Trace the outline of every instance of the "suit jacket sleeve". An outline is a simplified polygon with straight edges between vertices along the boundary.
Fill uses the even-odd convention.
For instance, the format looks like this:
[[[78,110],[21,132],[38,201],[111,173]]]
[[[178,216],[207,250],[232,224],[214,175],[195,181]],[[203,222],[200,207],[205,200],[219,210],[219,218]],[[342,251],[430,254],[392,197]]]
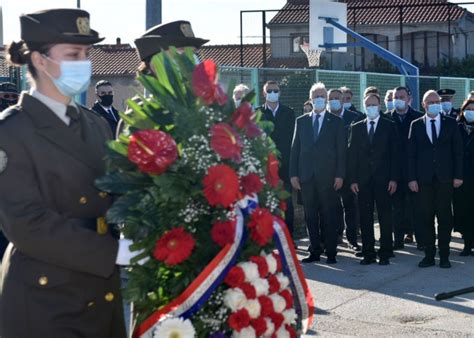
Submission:
[[[84,272],[103,277],[108,277],[113,273],[118,249],[118,241],[109,235],[99,235],[95,232],[84,228],[48,207],[42,198],[35,177],[35,168],[28,153],[28,148],[19,141],[19,136],[13,137],[4,127],[0,134],[0,147],[7,153],[8,159],[7,167],[0,175],[0,184],[3,192],[0,196],[0,224],[6,236],[19,251],[35,259],[76,271]]]
[[[417,145],[416,144],[416,135],[415,137],[416,129],[416,120],[411,123],[408,136],[408,144],[407,148],[408,158],[408,182],[415,181],[417,180],[416,165],[416,155],[417,157],[416,149]]]
[[[347,166],[348,170],[347,175],[347,180],[349,184],[358,183],[357,173],[357,169],[358,165],[357,162],[357,158],[356,131],[352,123],[349,130],[348,145],[347,154],[348,162]]]
[[[390,180],[398,182],[400,179],[401,174],[400,155],[400,141],[395,123],[390,123],[391,130],[390,134],[390,138],[391,156],[390,171],[391,169],[390,176]]]
[[[298,122],[298,120],[296,120],[294,130],[292,143],[290,155],[290,170],[289,174],[290,178],[293,177],[297,177],[299,176],[299,172],[298,168],[299,162],[300,149],[301,149],[299,133]]]
[[[336,172],[335,177],[342,178],[344,179],[346,174],[346,164],[347,142],[347,137],[342,119],[337,119],[336,140],[336,162],[337,160],[336,167]]]
[[[456,179],[463,179],[463,154],[464,152],[463,147],[463,143],[460,131],[456,124],[457,123],[453,123],[453,128],[455,129],[453,133],[453,144],[452,142],[453,150],[452,148],[453,154],[453,159],[454,169],[453,171],[455,180]]]

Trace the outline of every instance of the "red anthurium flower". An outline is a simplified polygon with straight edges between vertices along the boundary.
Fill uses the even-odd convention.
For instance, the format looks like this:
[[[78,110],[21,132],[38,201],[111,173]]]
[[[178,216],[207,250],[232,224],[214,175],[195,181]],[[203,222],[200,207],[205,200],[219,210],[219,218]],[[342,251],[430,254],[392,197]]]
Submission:
[[[276,188],[274,187],[278,186],[279,180],[278,170],[279,168],[279,164],[278,160],[273,153],[268,154],[267,169],[267,175],[266,177],[271,187]]]
[[[130,142],[128,148],[128,157],[130,161],[138,165],[140,171],[150,174],[158,175],[164,172],[176,160],[178,155],[177,148],[175,141],[169,134],[162,131],[154,130],[141,130],[134,133],[130,137]]]
[[[249,173],[248,175],[241,177],[241,183],[244,195],[250,195],[254,193],[259,193],[263,187],[263,184],[260,178],[257,174],[253,173]]]
[[[222,247],[227,244],[231,244],[234,242],[235,230],[236,223],[234,219],[234,221],[230,221],[218,222],[214,223],[211,232],[211,237],[215,243]]]
[[[186,231],[183,227],[179,227],[166,232],[157,242],[154,250],[153,255],[157,260],[162,261],[167,265],[171,266],[179,264],[188,258],[191,254],[195,246],[195,241],[192,235],[186,232]]]
[[[262,246],[266,245],[273,235],[274,231],[273,226],[273,217],[269,210],[262,208],[256,208],[254,212],[252,213],[250,221],[248,222],[248,226],[251,232],[250,235],[253,240],[258,244]]]
[[[254,138],[261,135],[262,134],[262,130],[253,122],[249,123],[246,129],[246,136],[250,138]]]
[[[201,97],[205,103],[205,104],[209,105],[217,101],[221,105],[225,104],[227,100],[227,96],[223,90],[217,83],[217,67],[215,63],[211,60],[206,60],[196,66],[193,72],[192,77],[192,87],[195,95]]]
[[[253,111],[251,104],[248,102],[242,102],[238,108],[236,109],[232,115],[232,120],[233,124],[237,126],[238,128],[243,129],[247,127],[247,126],[252,120],[254,114]]]
[[[241,309],[231,314],[228,319],[228,323],[229,327],[233,329],[238,332],[239,332],[244,328],[249,326],[250,324],[250,316],[247,310],[245,309]]]
[[[241,161],[241,155],[242,143],[241,139],[239,135],[231,126],[226,123],[218,123],[212,127],[210,131],[211,137],[211,148],[223,159],[230,159],[238,163]]]
[[[221,205],[226,208],[232,205],[239,198],[239,185],[238,176],[232,168],[226,165],[216,165],[208,168],[208,174],[203,178],[204,192],[205,196],[211,206]]]

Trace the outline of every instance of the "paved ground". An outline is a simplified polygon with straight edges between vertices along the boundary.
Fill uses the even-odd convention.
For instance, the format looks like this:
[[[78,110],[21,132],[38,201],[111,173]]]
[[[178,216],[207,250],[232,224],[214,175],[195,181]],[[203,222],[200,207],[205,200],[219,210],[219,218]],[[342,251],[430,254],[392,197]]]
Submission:
[[[417,263],[422,259],[422,252],[416,250],[414,245],[406,245],[404,250],[397,251],[389,266],[380,266],[376,264],[362,267],[353,253],[344,246],[339,246],[338,264],[329,266],[325,264],[325,256],[320,262],[302,265],[314,297],[316,310],[315,321],[310,332],[305,337],[346,337],[350,336],[369,337],[429,337],[433,336],[448,337],[474,337],[474,293],[457,297],[448,301],[436,302],[433,297],[436,293],[474,286],[474,256],[460,258],[459,253],[462,248],[462,240],[458,237],[453,238],[451,257],[452,269],[442,269],[437,266],[424,269],[417,268]],[[299,240],[298,244],[300,248],[306,248],[308,240]],[[306,251],[300,250],[300,258],[305,257]]]

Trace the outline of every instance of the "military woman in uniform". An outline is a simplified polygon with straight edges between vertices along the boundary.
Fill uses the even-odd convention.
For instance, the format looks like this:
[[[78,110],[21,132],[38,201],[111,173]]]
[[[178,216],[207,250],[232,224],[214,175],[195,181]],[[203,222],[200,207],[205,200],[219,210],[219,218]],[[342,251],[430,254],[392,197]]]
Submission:
[[[0,337],[5,338],[69,338],[76,337],[99,338],[125,338],[117,264],[129,254],[127,243],[114,237],[103,218],[111,203],[111,197],[95,188],[94,180],[104,174],[105,142],[112,136],[106,122],[95,114],[74,102],[71,98],[87,89],[91,75],[91,64],[87,57],[89,46],[103,40],[89,25],[89,13],[76,9],[53,9],[20,16],[22,41],[10,44],[7,53],[12,63],[27,66],[32,89],[29,93],[23,93],[17,105],[0,114],[0,185],[2,189],[0,196],[0,227],[11,243],[3,259],[0,310]]]

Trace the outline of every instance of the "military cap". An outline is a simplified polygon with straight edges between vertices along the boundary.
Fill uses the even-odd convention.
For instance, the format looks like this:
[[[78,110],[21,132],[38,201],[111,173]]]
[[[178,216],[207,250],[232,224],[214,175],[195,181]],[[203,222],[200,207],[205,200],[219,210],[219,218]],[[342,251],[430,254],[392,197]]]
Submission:
[[[151,28],[147,31],[139,38],[134,41],[142,61],[147,59],[155,54],[167,49],[171,46],[178,47],[192,47],[199,48],[210,40],[196,38],[191,27],[190,22],[181,20],[158,25]]]
[[[98,33],[90,28],[90,17],[88,12],[80,9],[50,9],[20,16],[21,28],[21,36],[23,41],[38,44],[45,43],[49,44],[54,43],[89,44],[93,44],[102,41],[104,38],[99,37]]]
[[[18,93],[18,91],[16,87],[13,83],[9,82],[2,82],[4,83],[0,83],[0,92],[5,92]]]
[[[444,97],[451,97],[455,95],[456,91],[452,89],[439,89],[437,92],[439,96]]]

